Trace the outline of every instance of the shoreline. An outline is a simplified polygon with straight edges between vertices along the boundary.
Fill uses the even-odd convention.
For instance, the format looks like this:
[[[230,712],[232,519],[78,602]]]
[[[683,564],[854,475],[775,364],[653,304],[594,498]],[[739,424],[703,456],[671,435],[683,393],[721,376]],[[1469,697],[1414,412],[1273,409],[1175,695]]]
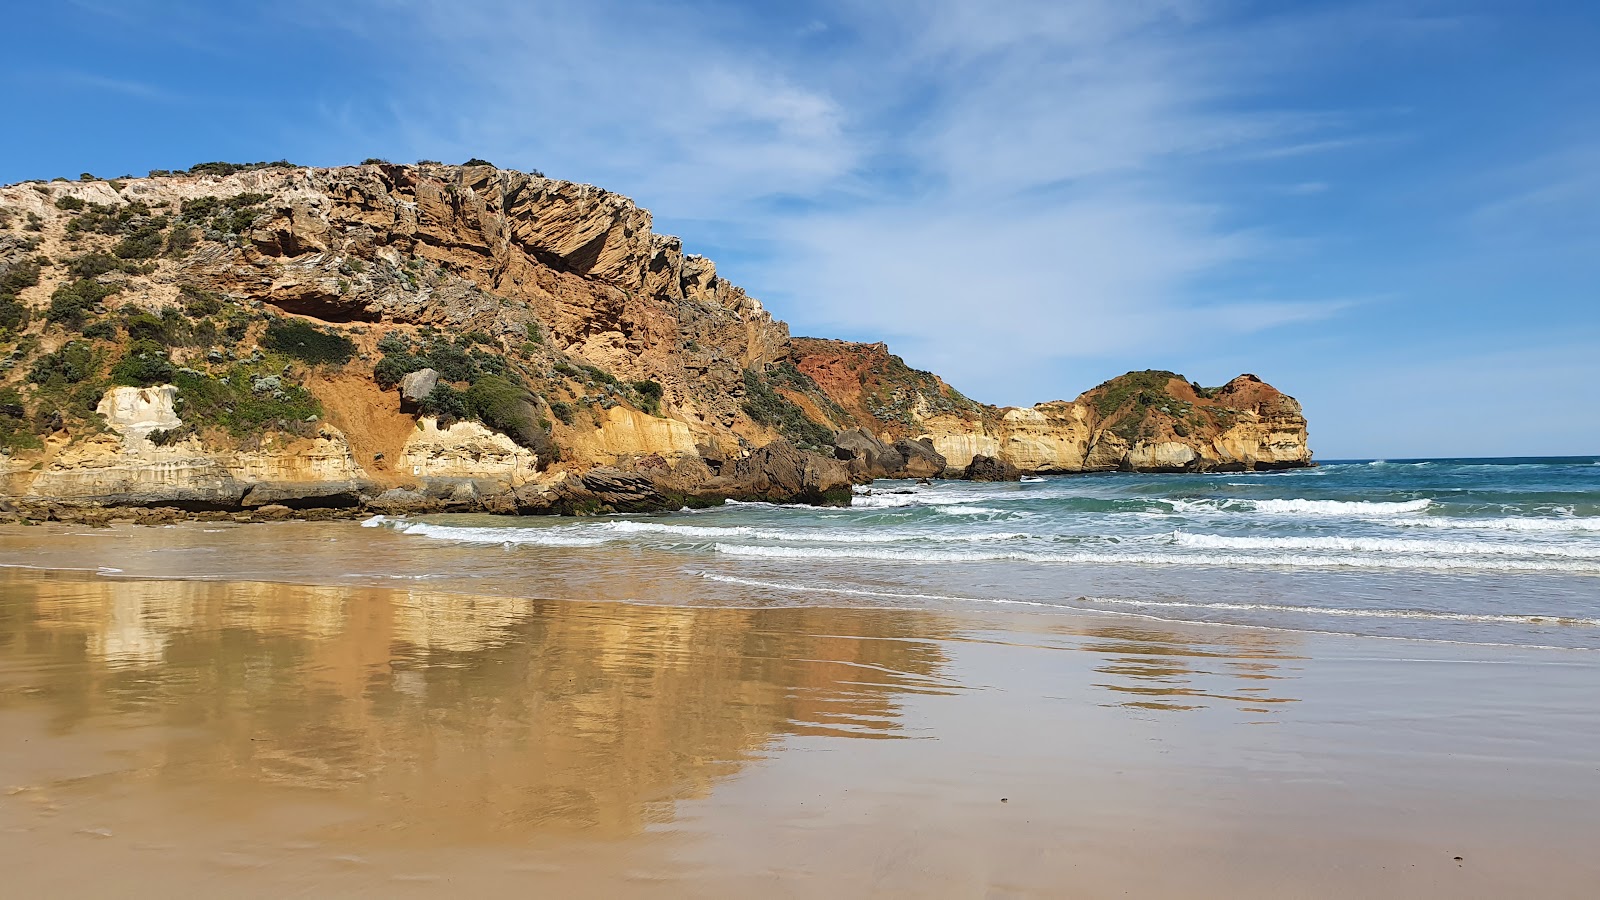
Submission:
[[[1600,728],[1586,701],[1597,663],[1505,648],[1394,647],[1390,642],[1013,612],[800,607],[734,609],[586,600],[543,601],[404,588],[108,578],[6,570],[0,579],[9,612],[0,678],[20,690],[0,711],[12,740],[0,743],[15,798],[3,812],[20,887],[55,893],[106,888],[135,874],[151,891],[227,885],[238,894],[382,892],[392,894],[523,886],[623,896],[918,894],[1241,896],[1581,895],[1600,875],[1588,853],[1600,783],[1581,750]]]

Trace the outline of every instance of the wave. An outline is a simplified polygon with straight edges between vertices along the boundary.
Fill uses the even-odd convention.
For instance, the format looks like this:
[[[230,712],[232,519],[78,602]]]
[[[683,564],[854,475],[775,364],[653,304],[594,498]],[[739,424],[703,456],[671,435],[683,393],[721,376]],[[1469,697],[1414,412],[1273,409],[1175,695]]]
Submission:
[[[1420,512],[1428,508],[1432,503],[1428,498],[1404,501],[1356,501],[1294,499],[1191,499],[1167,499],[1156,501],[1170,505],[1175,512],[1251,511],[1273,515],[1336,516],[1367,518],[1394,516]]]
[[[428,523],[389,521],[377,524],[389,526],[400,533],[462,543],[567,547],[596,546],[608,542],[610,537],[579,534],[556,528],[491,528],[436,525]]]
[[[1392,618],[1437,621],[1472,622],[1530,625],[1556,625],[1582,627],[1600,627],[1600,619],[1541,614],[1478,614],[1399,609],[1371,609],[1244,603],[1165,601],[1094,597],[1082,598],[1081,602],[1139,607],[1181,609],[1206,609],[1222,611],[1260,611],[1361,618]]]
[[[1290,633],[1451,645],[1549,650],[1593,650],[1598,648],[1571,647],[1515,642],[1468,641],[1410,635],[1371,634],[1287,627],[1282,625],[1245,622],[1224,622],[1157,615],[1152,613],[1069,605],[1065,603],[990,597],[977,597],[875,590],[775,582],[700,572],[700,577],[717,582],[790,592],[899,599],[986,603],[1043,607],[1069,612],[1130,617],[1172,624],[1270,630]],[[1458,614],[1439,613],[1416,610],[1359,610],[1338,608],[1273,605],[1187,603],[1176,601],[1143,601],[1120,598],[1080,597],[1073,602],[1084,604],[1161,608],[1206,608],[1329,614],[1335,616],[1382,618],[1414,618],[1455,620]],[[1600,620],[1540,615],[1473,616],[1469,614],[1459,614],[1465,620],[1488,624],[1559,625],[1600,628]]]
[[[905,493],[890,493],[856,494],[852,497],[852,507],[867,508],[896,508],[908,506],[952,506],[979,503],[996,498],[977,496],[956,496],[925,492],[909,492]]]
[[[622,520],[591,526],[596,529],[619,534],[658,534],[670,536],[724,538],[744,537],[783,542],[887,544],[907,542],[976,543],[1015,541],[1032,537],[1026,532],[975,532],[959,534],[933,534],[916,532],[831,529],[827,530],[772,529],[749,526],[696,526]]]
[[[1499,543],[1483,541],[1453,541],[1331,536],[1245,537],[1174,532],[1173,543],[1181,547],[1203,549],[1315,551],[1334,551],[1368,553],[1431,554],[1449,556],[1493,555],[1498,556],[1546,556],[1581,559],[1600,559],[1600,543]]]
[[[1537,533],[1552,532],[1600,532],[1600,517],[1515,517],[1467,518],[1430,516],[1398,519],[1388,523],[1400,527]]]
[[[1540,560],[1506,559],[1482,559],[1466,557],[1407,557],[1387,554],[1324,556],[1290,553],[1265,554],[1243,553],[1060,552],[969,550],[943,550],[847,547],[841,548],[779,547],[716,543],[716,552],[736,556],[787,559],[848,559],[930,563],[1010,561],[1063,564],[1249,568],[1258,567],[1323,569],[1328,568],[1429,570],[1491,572],[1528,572],[1566,574],[1600,574],[1600,561],[1560,559]]]
[[[858,588],[851,588],[771,582],[705,572],[701,572],[699,577],[716,582],[802,593],[817,593],[847,596],[860,596],[896,599],[927,600],[965,602],[978,602],[1056,608],[1074,611],[1089,612],[1093,610],[1075,608],[1047,602],[1002,598],[980,598],[908,592],[889,592]]]

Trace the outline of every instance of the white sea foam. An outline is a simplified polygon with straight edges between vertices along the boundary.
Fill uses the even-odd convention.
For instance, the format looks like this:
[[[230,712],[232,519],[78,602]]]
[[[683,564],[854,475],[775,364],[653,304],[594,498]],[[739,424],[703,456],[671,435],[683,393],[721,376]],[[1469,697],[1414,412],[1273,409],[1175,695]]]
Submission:
[[[983,598],[907,592],[889,592],[860,588],[849,588],[774,582],[701,572],[700,576],[708,580],[731,584],[793,592],[902,599],[962,602],[980,602],[1057,608],[1087,612],[1091,610],[1063,606],[1046,602],[993,597]]]
[[[1192,609],[1253,612],[1261,611],[1358,618],[1389,618],[1442,621],[1496,623],[1530,625],[1556,625],[1586,627],[1600,627],[1600,619],[1537,614],[1478,614],[1398,609],[1370,609],[1273,604],[1167,601],[1096,597],[1086,598],[1084,602],[1145,608]]]
[[[980,543],[1014,541],[1032,537],[1024,532],[989,532],[937,533],[839,528],[835,529],[774,529],[749,526],[697,526],[623,520],[601,523],[592,528],[618,534],[658,534],[669,536],[717,538],[747,538],[783,542],[885,544],[909,542],[961,543]]]
[[[1340,568],[1367,569],[1453,570],[1484,572],[1528,572],[1600,575],[1600,560],[1547,559],[1539,560],[1454,557],[1413,557],[1389,554],[1323,556],[1300,553],[1062,552],[975,550],[936,550],[878,547],[782,547],[716,543],[716,552],[737,556],[792,559],[852,559],[933,563],[1015,561],[1022,562],[1154,566],[1259,568],[1268,567],[1311,569]]]
[[[1363,518],[1381,518],[1420,512],[1428,508],[1433,501],[1426,499],[1403,501],[1347,501],[1296,499],[1160,499],[1153,502],[1168,504],[1177,513],[1235,512],[1250,511],[1271,515],[1294,516],[1333,516]]]
[[[869,508],[895,508],[909,506],[956,506],[994,500],[994,497],[968,496],[921,491],[905,493],[889,493],[855,494],[852,499],[852,507]]]
[[[1180,532],[1173,533],[1173,543],[1181,547],[1201,549],[1302,551],[1332,551],[1366,553],[1431,554],[1446,556],[1544,556],[1581,559],[1600,559],[1600,543],[1560,543],[1423,540],[1363,537],[1323,536],[1245,537]]]
[[[1477,518],[1429,516],[1396,519],[1388,524],[1400,527],[1533,533],[1590,532],[1600,532],[1600,517],[1505,517]]]
[[[426,523],[394,523],[395,530],[401,533],[462,543],[572,547],[594,546],[605,543],[611,539],[603,535],[591,536],[556,528],[479,528],[437,525]]]

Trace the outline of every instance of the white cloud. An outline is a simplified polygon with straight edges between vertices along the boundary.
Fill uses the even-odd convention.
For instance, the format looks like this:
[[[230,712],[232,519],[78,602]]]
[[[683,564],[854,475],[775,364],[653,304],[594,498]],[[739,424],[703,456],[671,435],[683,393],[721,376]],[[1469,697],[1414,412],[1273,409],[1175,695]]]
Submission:
[[[1004,9],[949,0],[832,3],[824,16],[802,16],[781,31],[769,22],[618,3],[445,3],[438,0],[395,0],[378,16],[343,12],[350,33],[416,56],[403,96],[388,116],[340,126],[353,138],[399,134],[422,157],[483,156],[618,188],[672,220],[710,220],[709,227],[771,250],[762,260],[737,264],[740,281],[803,332],[887,337],[917,365],[932,367],[984,399],[1028,403],[1082,388],[1046,383],[1046,371],[1064,359],[1146,351],[1330,315],[1340,307],[1306,298],[1200,304],[1194,284],[1273,248],[1276,238],[1233,225],[1193,173],[1197,166],[1342,140],[1319,112],[1246,111],[1241,71],[1260,72],[1270,54],[1259,47],[1241,67],[1239,46],[1211,31],[1212,4],[1184,1],[1138,4],[1100,0],[1015,3]],[[796,33],[815,38],[826,18],[827,50],[819,53]]]

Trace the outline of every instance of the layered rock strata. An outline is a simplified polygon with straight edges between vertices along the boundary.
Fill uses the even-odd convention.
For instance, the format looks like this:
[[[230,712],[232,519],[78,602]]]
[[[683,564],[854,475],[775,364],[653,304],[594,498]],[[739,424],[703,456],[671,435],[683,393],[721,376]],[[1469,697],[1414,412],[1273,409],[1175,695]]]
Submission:
[[[470,509],[530,513],[652,510],[727,498],[846,504],[850,485],[878,478],[1011,477],[1017,473],[1244,470],[1309,465],[1305,420],[1296,402],[1250,375],[1208,390],[1167,372],[1129,373],[1070,400],[1017,409],[981,405],[876,345],[795,338],[756,301],[672,237],[653,233],[650,212],[604,189],[485,166],[374,164],[339,168],[213,167],[137,180],[29,183],[0,188],[0,471],[6,504],[15,509],[116,506],[232,511],[293,508]]]

